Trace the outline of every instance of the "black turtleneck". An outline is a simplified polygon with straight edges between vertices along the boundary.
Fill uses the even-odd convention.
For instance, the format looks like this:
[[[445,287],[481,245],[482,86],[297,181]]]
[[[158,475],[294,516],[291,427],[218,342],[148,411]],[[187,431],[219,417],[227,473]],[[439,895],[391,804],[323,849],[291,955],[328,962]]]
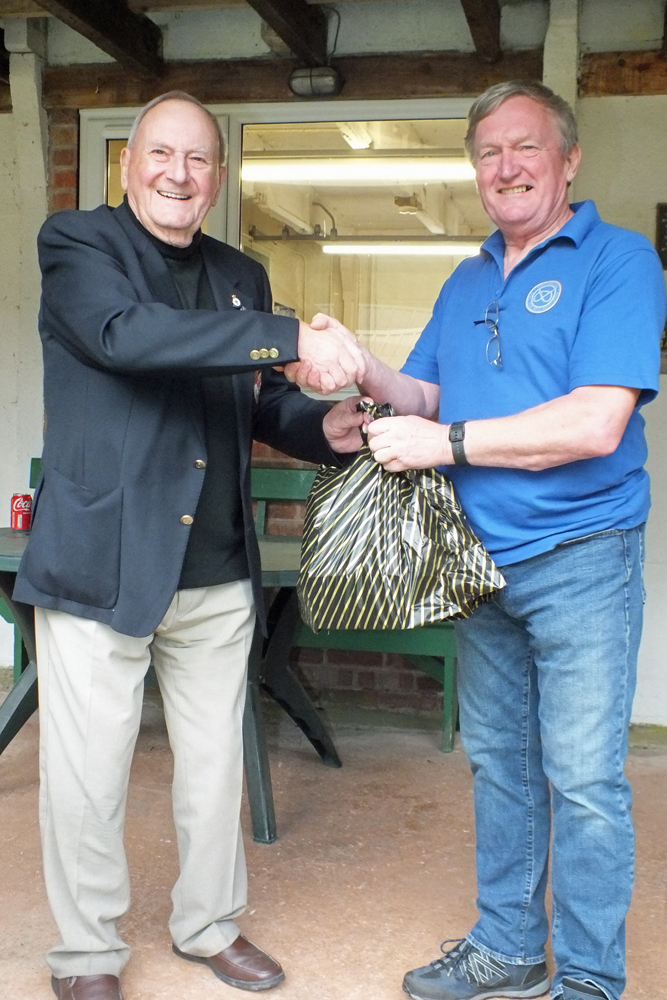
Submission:
[[[237,420],[231,375],[197,379],[205,418],[207,462],[200,498],[196,509],[182,568],[178,589],[191,589],[222,584],[248,578],[249,572],[246,554],[241,501]],[[162,255],[175,283],[183,309],[217,309],[201,251],[201,231],[197,231],[188,247],[172,246],[157,238],[140,223],[128,205],[128,214]]]

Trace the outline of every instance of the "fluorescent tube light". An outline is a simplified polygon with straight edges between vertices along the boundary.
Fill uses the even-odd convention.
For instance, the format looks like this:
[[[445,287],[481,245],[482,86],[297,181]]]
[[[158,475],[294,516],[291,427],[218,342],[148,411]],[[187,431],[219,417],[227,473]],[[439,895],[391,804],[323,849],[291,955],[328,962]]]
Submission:
[[[367,184],[415,184],[474,180],[475,172],[471,164],[463,158],[419,156],[415,157],[395,156],[376,157],[324,158],[257,158],[247,159],[243,162],[241,174],[242,180],[247,182],[291,184],[323,184],[340,186]]]
[[[429,244],[389,243],[385,244],[377,243],[362,244],[358,243],[350,244],[333,242],[322,245],[322,249],[325,254],[338,254],[345,255],[349,254],[366,255],[442,255],[463,257],[477,255],[480,250],[480,246],[457,243],[446,243],[436,242]]]

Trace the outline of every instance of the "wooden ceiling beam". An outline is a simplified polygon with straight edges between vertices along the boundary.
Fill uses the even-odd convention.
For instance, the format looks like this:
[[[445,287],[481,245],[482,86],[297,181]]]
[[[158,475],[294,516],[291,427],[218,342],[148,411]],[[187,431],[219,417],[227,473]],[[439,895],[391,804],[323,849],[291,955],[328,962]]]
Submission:
[[[297,59],[303,60],[308,66],[318,66],[325,65],[327,60],[327,19],[322,9],[318,6],[309,6],[305,0],[247,0],[248,3],[284,42]]]
[[[656,51],[627,51],[586,53],[582,56],[580,74],[580,96],[648,96],[667,95],[667,62],[662,54],[662,50]]]
[[[161,54],[162,36],[159,27],[143,14],[138,14],[130,10],[125,0],[97,0],[93,3],[88,0],[40,0],[39,6],[88,39],[103,51],[112,56],[123,68],[146,78],[159,78],[165,69]]]
[[[501,57],[500,34],[501,13],[499,0],[460,0],[477,53],[485,62],[493,63]]]
[[[173,89],[185,90],[206,104],[253,102],[298,101],[289,89],[288,80],[297,63],[289,59],[268,58],[240,60],[167,63],[164,77],[159,82],[136,79],[114,64],[45,67],[43,74],[43,102],[46,109],[67,108],[71,109],[141,106],[163,92]],[[513,79],[542,79],[542,49],[506,54],[494,65],[483,62],[476,54],[449,52],[424,55],[392,55],[348,57],[335,60],[334,64],[346,82],[339,98],[347,100],[463,96],[476,96],[492,84]]]
[[[247,0],[128,0],[128,5],[131,10],[137,13],[166,12],[177,12],[191,10],[213,10],[225,8],[246,6]],[[43,17],[46,13],[36,0],[0,0],[0,17]],[[309,5],[318,4],[321,0],[305,0]],[[358,3],[366,0],[357,0]]]
[[[5,47],[4,40],[4,31],[0,30],[0,83],[9,84],[10,60],[9,53]]]

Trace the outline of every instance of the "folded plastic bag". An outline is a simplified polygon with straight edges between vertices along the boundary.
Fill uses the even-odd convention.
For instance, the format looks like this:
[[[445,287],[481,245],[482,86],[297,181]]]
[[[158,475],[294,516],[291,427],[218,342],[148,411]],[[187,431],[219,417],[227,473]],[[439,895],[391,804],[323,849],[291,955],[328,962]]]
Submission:
[[[449,479],[436,469],[389,472],[376,462],[366,444],[346,469],[321,465],[307,500],[298,591],[301,616],[311,629],[405,629],[468,616],[506,582],[468,523]],[[360,403],[374,417],[393,415],[392,407]]]

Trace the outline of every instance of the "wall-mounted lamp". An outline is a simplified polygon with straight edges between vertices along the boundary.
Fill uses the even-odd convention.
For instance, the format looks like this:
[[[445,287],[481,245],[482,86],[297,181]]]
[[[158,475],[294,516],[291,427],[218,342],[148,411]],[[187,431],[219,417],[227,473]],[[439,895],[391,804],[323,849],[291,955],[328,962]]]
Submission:
[[[296,96],[306,98],[336,96],[341,90],[343,86],[343,81],[340,75],[334,68],[326,66],[308,68],[302,68],[294,70],[289,79],[289,87]]]

